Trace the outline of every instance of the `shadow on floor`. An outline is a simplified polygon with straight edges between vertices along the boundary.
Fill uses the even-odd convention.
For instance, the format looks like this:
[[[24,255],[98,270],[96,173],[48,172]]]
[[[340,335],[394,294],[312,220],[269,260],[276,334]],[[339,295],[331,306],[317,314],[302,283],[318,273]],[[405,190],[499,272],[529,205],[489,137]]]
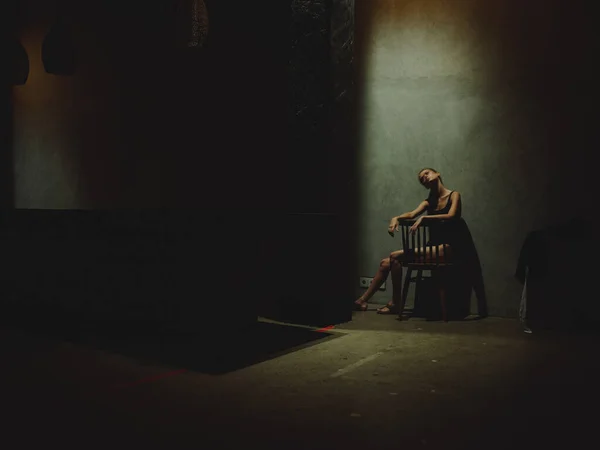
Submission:
[[[420,317],[412,317],[398,322],[396,315],[377,315],[376,310],[379,304],[370,304],[367,312],[354,312],[351,322],[337,325],[335,329],[342,330],[379,331],[403,333],[428,333],[469,336],[486,336],[523,339],[527,341],[554,340],[563,340],[569,337],[587,338],[597,340],[600,336],[600,327],[595,323],[581,321],[573,324],[559,322],[547,327],[535,327],[532,334],[525,333],[523,325],[518,319],[510,318],[490,317],[482,318],[476,315],[468,316],[460,320],[451,320],[447,322],[432,320]]]
[[[300,327],[259,321],[241,332],[225,327],[219,330],[197,333],[158,332],[149,330],[148,324],[143,328],[134,329],[132,324],[107,324],[74,328],[59,327],[52,330],[46,327],[19,326],[38,335],[48,335],[80,345],[131,358],[143,364],[153,364],[209,374],[223,374],[240,369],[340,337],[342,334],[314,330]]]

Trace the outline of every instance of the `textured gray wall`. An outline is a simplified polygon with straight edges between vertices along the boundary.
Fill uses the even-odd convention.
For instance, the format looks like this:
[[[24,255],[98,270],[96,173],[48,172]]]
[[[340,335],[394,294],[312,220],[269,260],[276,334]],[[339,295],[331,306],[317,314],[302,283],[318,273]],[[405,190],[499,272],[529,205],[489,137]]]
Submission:
[[[440,170],[448,188],[462,192],[464,217],[469,225],[481,259],[490,315],[515,316],[521,288],[514,276],[518,255],[525,235],[530,230],[566,220],[583,211],[585,192],[591,185],[591,176],[581,173],[590,162],[589,147],[597,143],[588,108],[597,94],[595,73],[588,55],[598,46],[582,2],[532,2],[473,0],[450,1],[432,0],[357,0],[357,42],[361,47],[363,126],[359,167],[360,177],[359,273],[373,276],[380,259],[399,247],[399,240],[390,238],[385,229],[391,216],[413,209],[428,194],[417,182],[417,170],[428,165]],[[390,291],[377,294],[374,301],[383,302],[392,295]]]

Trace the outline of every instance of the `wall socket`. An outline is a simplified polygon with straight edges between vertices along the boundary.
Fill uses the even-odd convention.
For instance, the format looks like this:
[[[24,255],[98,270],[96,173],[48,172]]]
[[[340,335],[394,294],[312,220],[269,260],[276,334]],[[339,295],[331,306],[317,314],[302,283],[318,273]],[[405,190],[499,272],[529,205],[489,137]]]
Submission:
[[[370,277],[360,277],[359,280],[359,286],[366,289],[370,286],[374,278]],[[386,282],[385,282],[380,286],[379,290],[384,291],[386,290]]]

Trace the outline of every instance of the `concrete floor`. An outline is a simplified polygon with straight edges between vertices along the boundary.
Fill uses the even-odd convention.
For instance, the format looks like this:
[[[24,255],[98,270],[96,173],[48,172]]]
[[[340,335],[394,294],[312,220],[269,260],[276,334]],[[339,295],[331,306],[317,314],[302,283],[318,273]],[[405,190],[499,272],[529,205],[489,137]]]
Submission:
[[[212,361],[225,361],[233,349],[221,344],[230,331],[224,328],[219,336],[163,338],[148,336],[118,338],[79,336],[68,339],[6,327],[0,330],[0,348],[3,364],[1,383],[3,448],[14,450],[52,444],[78,449],[107,448],[245,448],[312,449],[319,448],[426,449],[538,448],[563,445],[573,448],[588,441],[597,423],[594,412],[598,391],[597,337],[589,335],[524,334],[516,321],[504,319],[442,323],[413,319],[399,323],[393,317],[357,312],[353,321],[326,332],[262,323],[260,331],[235,345],[246,345],[245,357],[218,373],[201,365],[210,347]],[[252,353],[249,348],[264,347]]]

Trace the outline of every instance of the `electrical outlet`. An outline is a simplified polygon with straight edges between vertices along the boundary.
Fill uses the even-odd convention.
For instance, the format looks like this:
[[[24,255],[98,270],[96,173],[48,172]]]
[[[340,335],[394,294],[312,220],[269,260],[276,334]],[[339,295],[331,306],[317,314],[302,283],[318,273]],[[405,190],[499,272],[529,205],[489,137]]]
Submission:
[[[360,277],[359,280],[359,284],[361,288],[365,288],[366,289],[370,286],[373,281],[373,277]],[[386,282],[385,282],[380,286],[379,290],[384,291],[386,290]]]

